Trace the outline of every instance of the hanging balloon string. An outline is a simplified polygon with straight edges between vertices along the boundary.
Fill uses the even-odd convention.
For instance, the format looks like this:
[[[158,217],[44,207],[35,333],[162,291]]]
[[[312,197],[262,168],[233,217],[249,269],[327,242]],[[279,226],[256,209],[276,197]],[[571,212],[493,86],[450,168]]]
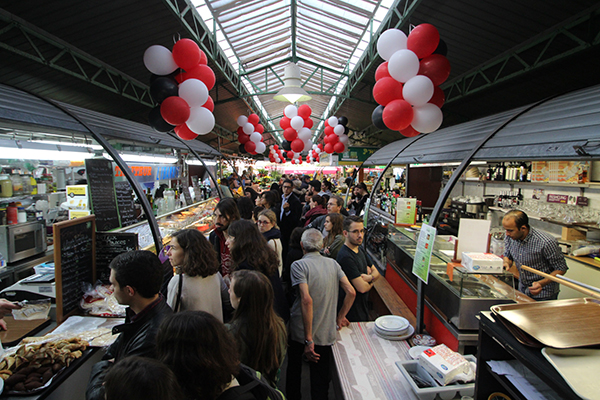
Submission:
[[[179,32],[175,34],[173,34],[173,44],[177,43],[181,38],[181,34]]]

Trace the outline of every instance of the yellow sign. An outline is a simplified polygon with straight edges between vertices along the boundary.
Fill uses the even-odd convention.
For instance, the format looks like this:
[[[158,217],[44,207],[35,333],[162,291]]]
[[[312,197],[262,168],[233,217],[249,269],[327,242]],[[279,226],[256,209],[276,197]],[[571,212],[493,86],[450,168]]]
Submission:
[[[88,210],[69,210],[69,217],[68,215],[69,220],[90,215],[90,211]]]
[[[71,193],[75,196],[87,196],[87,185],[78,185],[74,186],[67,186],[67,195],[68,197]]]

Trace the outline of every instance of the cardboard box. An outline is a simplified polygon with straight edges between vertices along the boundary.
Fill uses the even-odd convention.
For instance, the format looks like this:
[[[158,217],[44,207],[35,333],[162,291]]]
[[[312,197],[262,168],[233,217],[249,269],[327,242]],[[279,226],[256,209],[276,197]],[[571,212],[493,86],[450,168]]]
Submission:
[[[503,269],[503,258],[491,253],[462,252],[462,265],[471,273],[502,273]]]
[[[574,228],[564,227],[562,227],[561,241],[562,240],[566,240],[570,241],[579,240],[586,240],[586,232],[578,230]]]
[[[451,350],[445,344],[440,344],[423,352],[419,358],[419,365],[423,367],[440,385],[444,386],[451,382],[456,375],[463,374],[471,373],[469,361],[465,359],[462,355]]]

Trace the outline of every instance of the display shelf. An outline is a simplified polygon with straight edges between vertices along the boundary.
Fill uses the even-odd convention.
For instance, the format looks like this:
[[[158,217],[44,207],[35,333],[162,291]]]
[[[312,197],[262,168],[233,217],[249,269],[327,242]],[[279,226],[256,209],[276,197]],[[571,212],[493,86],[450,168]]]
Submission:
[[[498,181],[478,180],[474,180],[462,178],[458,181],[465,183],[479,183],[495,185],[505,185],[528,186],[538,186],[559,187],[582,188],[587,188],[600,189],[600,182],[582,183],[571,183],[549,182],[532,182],[510,181]]]
[[[514,386],[506,377],[499,375],[492,371],[491,367],[486,362],[485,367],[486,371],[505,389],[501,392],[505,391],[512,400],[521,400],[519,399],[525,400],[526,398],[522,396],[520,392]]]

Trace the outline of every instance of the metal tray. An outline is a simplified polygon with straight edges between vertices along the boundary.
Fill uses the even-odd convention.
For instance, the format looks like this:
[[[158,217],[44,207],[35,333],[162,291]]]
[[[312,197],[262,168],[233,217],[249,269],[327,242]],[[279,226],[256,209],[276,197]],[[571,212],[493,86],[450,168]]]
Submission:
[[[495,305],[490,308],[492,312],[519,328],[546,346],[557,348],[570,348],[596,345],[600,345],[600,300],[589,298],[546,301],[532,303]]]

